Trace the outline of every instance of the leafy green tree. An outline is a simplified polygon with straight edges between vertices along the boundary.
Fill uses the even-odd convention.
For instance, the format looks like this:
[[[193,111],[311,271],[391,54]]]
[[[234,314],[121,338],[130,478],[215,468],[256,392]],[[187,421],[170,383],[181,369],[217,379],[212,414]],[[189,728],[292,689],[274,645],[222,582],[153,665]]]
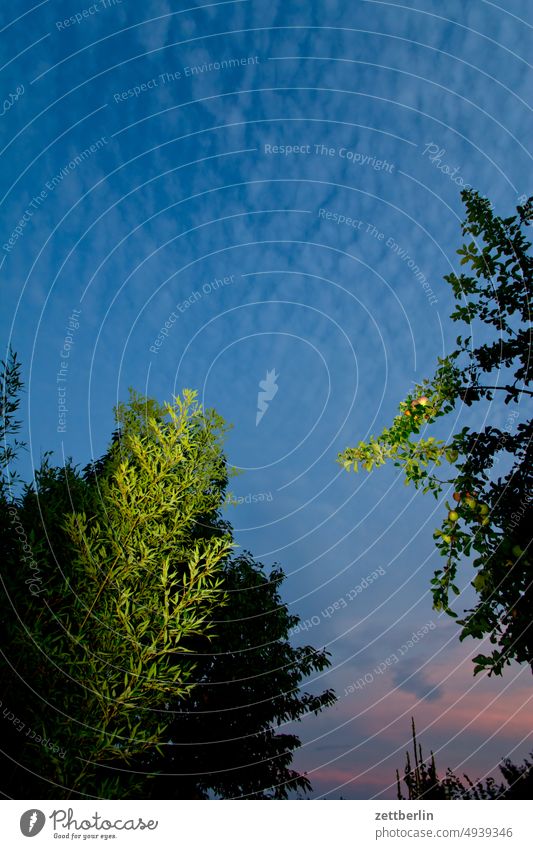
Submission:
[[[119,438],[113,442],[95,493],[70,464],[62,470],[51,469],[46,462],[17,505],[10,505],[41,574],[33,577],[37,592],[25,592],[17,562],[12,562],[7,587],[14,622],[10,631],[12,654],[6,659],[18,687],[18,705],[25,705],[24,722],[29,728],[42,775],[47,777],[50,796],[84,792],[99,765],[118,760],[127,765],[135,755],[159,745],[166,727],[163,709],[169,697],[184,697],[194,685],[194,663],[186,641],[212,631],[212,610],[223,602],[221,571],[233,545],[229,534],[202,537],[197,531],[198,518],[219,508],[225,495],[217,484],[226,463],[222,450],[223,420],[213,412],[204,412],[188,389],[173,404],[157,405],[133,394],[130,404],[117,407]],[[116,774],[102,782],[96,795],[120,795],[123,788]],[[77,501],[63,513],[66,493]],[[52,497],[63,489],[63,499]]]
[[[450,319],[466,324],[467,332],[457,337],[457,348],[439,361],[434,377],[420,382],[401,404],[392,424],[378,436],[342,451],[338,459],[347,471],[361,466],[368,471],[389,461],[402,470],[406,482],[438,497],[451,486],[454,500],[446,505],[447,514],[441,528],[434,533],[437,545],[446,562],[431,579],[434,607],[456,617],[450,603],[450,593],[458,595],[457,576],[461,563],[472,554],[476,574],[472,583],[477,595],[476,605],[457,621],[461,627],[460,637],[488,638],[495,648],[474,658],[474,674],[482,670],[499,675],[512,660],[533,665],[533,599],[531,538],[532,518],[531,487],[533,480],[531,417],[518,422],[514,432],[489,424],[478,432],[466,427],[446,441],[430,436],[420,436],[420,432],[462,403],[471,406],[485,399],[493,402],[489,412],[504,411],[495,401],[498,396],[507,404],[530,404],[533,367],[531,319],[533,260],[525,232],[533,216],[533,198],[517,208],[517,215],[504,219],[495,215],[488,200],[473,191],[462,192],[467,214],[462,230],[468,241],[460,248],[461,264],[470,266],[470,273],[446,275],[457,302]],[[497,478],[495,468],[501,459],[507,471]],[[437,468],[444,464],[443,478]]]
[[[232,528],[222,517],[230,471],[221,450],[224,424],[214,413],[204,414],[190,392],[171,406],[133,395],[130,404],[117,408],[118,425],[106,454],[81,471],[69,461],[57,468],[47,453],[33,483],[18,498],[1,498],[4,602],[2,624],[2,699],[6,720],[0,723],[0,751],[7,792],[15,798],[41,798],[62,796],[204,798],[210,794],[225,797],[286,798],[290,791],[308,792],[309,780],[291,768],[292,755],[300,744],[296,735],[279,731],[279,725],[320,710],[335,699],[330,690],[315,696],[299,690],[303,678],[330,665],[326,653],[308,646],[296,649],[289,644],[288,633],[299,621],[282,602],[278,591],[284,575],[278,567],[268,573],[247,554],[230,558]],[[21,376],[6,394],[14,405]],[[8,437],[18,430],[13,405]]]
[[[317,713],[335,701],[333,691],[326,690],[315,695],[299,690],[303,679],[330,666],[327,654],[308,645],[296,648],[289,641],[290,631],[298,625],[300,617],[290,614],[280,595],[280,586],[284,578],[282,570],[275,566],[269,573],[247,553],[225,563],[223,582],[228,601],[216,611],[215,635],[210,641],[201,636],[196,642],[196,686],[183,701],[173,700],[169,707],[171,718],[162,757],[155,753],[149,758],[139,760],[138,769],[150,775],[141,791],[142,797],[165,798],[207,798],[209,794],[224,798],[286,799],[292,791],[304,794],[311,789],[309,779],[291,768],[292,756],[301,743],[296,735],[278,728],[311,712]]]
[[[414,720],[412,720],[413,762],[407,751],[403,779],[407,792],[407,796],[403,796],[399,771],[396,772],[397,788],[397,798],[412,800],[433,800],[437,799],[450,800],[465,800],[469,799],[482,800],[519,800],[530,799],[533,788],[533,763],[526,758],[522,765],[517,765],[507,758],[503,760],[499,767],[504,781],[499,783],[491,776],[482,781],[473,782],[465,773],[462,780],[448,767],[444,778],[439,778],[433,752],[431,752],[429,761],[423,756],[422,749],[417,740]]]
[[[12,466],[17,456],[18,450],[25,444],[18,440],[16,434],[20,431],[21,423],[17,417],[20,404],[20,396],[23,386],[21,375],[21,365],[15,352],[10,348],[6,360],[0,362],[0,499],[5,503],[9,496],[12,485],[19,479]]]

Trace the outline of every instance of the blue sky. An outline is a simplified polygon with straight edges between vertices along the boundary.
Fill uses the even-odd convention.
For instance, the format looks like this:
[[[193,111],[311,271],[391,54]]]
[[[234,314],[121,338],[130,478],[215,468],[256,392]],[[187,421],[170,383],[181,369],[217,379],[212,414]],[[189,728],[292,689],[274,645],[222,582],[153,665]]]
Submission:
[[[113,426],[112,407],[132,387],[163,400],[189,386],[234,425],[227,442],[229,461],[244,470],[233,486],[240,505],[229,509],[239,543],[268,565],[280,561],[286,572],[285,599],[312,627],[293,639],[329,647],[334,667],[309,686],[334,686],[340,699],[334,708],[297,726],[304,743],[295,765],[308,771],[318,797],[366,798],[385,790],[402,760],[414,713],[423,743],[437,751],[439,762],[481,778],[509,753],[518,760],[531,749],[528,671],[512,667],[501,681],[471,679],[471,659],[479,645],[457,643],[455,625],[432,611],[427,583],[438,561],[431,536],[445,508],[406,489],[392,469],[370,477],[345,475],[335,461],[338,451],[386,425],[412,383],[432,373],[434,361],[452,345],[458,330],[447,321],[452,299],[442,276],[458,266],[462,181],[489,195],[506,216],[528,190],[531,75],[527,58],[533,20],[527,0],[414,2],[241,0],[222,2],[13,2],[2,8],[1,230],[2,339],[13,344],[24,365],[29,474],[47,448],[82,463],[103,452]],[[504,427],[505,413],[490,406],[449,419],[442,432],[490,420]],[[256,426],[259,385],[274,368],[277,390]],[[378,567],[383,573],[345,605],[342,601]],[[399,657],[399,649],[424,626],[426,632]],[[367,674],[367,684],[345,695],[351,684]],[[68,409],[60,422],[58,387]],[[466,571],[462,601],[471,598]]]

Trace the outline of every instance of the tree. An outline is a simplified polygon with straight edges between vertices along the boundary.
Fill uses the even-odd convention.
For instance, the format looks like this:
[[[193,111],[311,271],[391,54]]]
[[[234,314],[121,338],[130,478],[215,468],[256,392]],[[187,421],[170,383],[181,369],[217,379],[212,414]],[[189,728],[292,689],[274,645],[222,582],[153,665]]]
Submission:
[[[407,789],[407,798],[402,793],[399,771],[396,772],[397,786],[397,799],[402,800],[433,800],[437,799],[450,800],[470,799],[483,800],[511,800],[530,799],[533,788],[533,763],[525,758],[523,765],[516,765],[508,758],[504,759],[499,768],[505,781],[499,784],[491,776],[483,781],[474,782],[465,774],[462,781],[449,767],[444,778],[438,776],[433,752],[431,752],[429,762],[423,757],[421,745],[417,742],[414,720],[412,720],[413,755],[414,768],[408,751],[407,753],[403,779]]]
[[[4,503],[9,496],[12,485],[19,479],[12,467],[18,451],[25,444],[17,439],[16,435],[20,430],[21,424],[17,417],[20,401],[20,396],[23,386],[21,375],[21,365],[15,352],[10,348],[6,360],[0,362],[0,498]]]
[[[210,793],[222,798],[286,799],[291,791],[308,792],[311,788],[308,778],[291,768],[293,753],[301,744],[296,734],[278,731],[277,726],[299,719],[310,712],[317,713],[335,701],[333,691],[326,690],[316,695],[300,692],[300,684],[304,678],[329,666],[327,654],[308,645],[296,648],[289,643],[289,633],[299,622],[299,616],[290,615],[278,592],[285,575],[278,566],[268,572],[247,552],[225,563],[223,585],[229,601],[216,612],[216,633],[212,640],[200,637],[196,642],[196,686],[183,701],[173,699],[169,707],[172,716],[162,757],[155,754],[138,762],[138,769],[149,775],[141,791],[142,798],[207,798]]]
[[[329,689],[317,696],[299,692],[302,678],[329,665],[326,653],[308,646],[296,649],[288,643],[288,631],[300,620],[290,615],[278,592],[284,573],[275,566],[269,574],[247,554],[231,558],[233,531],[221,515],[231,471],[222,452],[223,422],[215,413],[204,413],[190,392],[169,406],[133,394],[129,405],[118,406],[117,426],[106,454],[80,471],[70,460],[58,468],[47,453],[32,485],[24,487],[21,496],[1,499],[4,609],[10,608],[2,620],[2,664],[4,721],[0,725],[0,751],[9,794],[18,799],[68,796],[204,798],[210,793],[225,797],[286,798],[290,790],[309,791],[309,780],[291,768],[293,752],[300,744],[295,734],[279,733],[276,726],[322,708],[335,700]]]
[[[19,568],[21,551],[10,566],[6,587],[13,620],[9,632],[11,651],[6,664],[18,705],[24,705],[24,725],[30,727],[41,774],[49,783],[47,796],[85,792],[88,786],[99,795],[120,795],[123,788],[116,774],[95,787],[90,780],[101,765],[118,760],[127,765],[134,756],[161,743],[166,725],[161,711],[170,695],[183,698],[193,687],[194,662],[186,641],[210,633],[213,608],[222,604],[221,568],[233,545],[227,533],[203,538],[197,531],[197,518],[218,509],[225,495],[216,484],[226,463],[222,452],[223,420],[212,411],[204,412],[188,389],[174,403],[161,406],[133,394],[129,405],[118,405],[117,414],[120,436],[112,445],[96,490],[69,464],[62,470],[51,468],[46,460],[33,486],[27,487],[18,504],[10,504],[40,574],[33,576],[37,591],[26,593]],[[76,499],[66,511],[66,499]]]
[[[467,212],[462,234],[471,239],[458,250],[462,265],[469,265],[472,273],[446,276],[457,301],[450,320],[465,323],[468,333],[457,337],[457,348],[439,361],[434,377],[420,382],[401,404],[392,424],[378,436],[343,451],[338,459],[347,471],[361,466],[368,471],[390,460],[403,471],[405,482],[439,497],[445,488],[453,488],[453,503],[446,503],[447,517],[435,535],[437,546],[446,561],[431,580],[434,608],[457,618],[450,604],[450,593],[458,595],[457,576],[460,564],[474,552],[476,604],[457,622],[461,627],[460,637],[488,638],[495,647],[490,654],[476,655],[474,673],[484,670],[497,675],[513,660],[533,666],[533,599],[531,541],[532,513],[531,486],[533,482],[531,417],[517,424],[515,432],[489,424],[478,433],[466,427],[446,442],[433,436],[417,438],[421,430],[452,411],[461,401],[469,407],[485,399],[492,402],[491,412],[502,409],[495,401],[500,395],[506,405],[530,401],[533,368],[531,318],[533,260],[524,233],[533,216],[533,197],[517,209],[517,215],[505,219],[495,216],[488,200],[471,190],[461,193]],[[492,470],[503,459],[510,469],[498,478]],[[436,471],[445,462],[452,472],[442,480]]]

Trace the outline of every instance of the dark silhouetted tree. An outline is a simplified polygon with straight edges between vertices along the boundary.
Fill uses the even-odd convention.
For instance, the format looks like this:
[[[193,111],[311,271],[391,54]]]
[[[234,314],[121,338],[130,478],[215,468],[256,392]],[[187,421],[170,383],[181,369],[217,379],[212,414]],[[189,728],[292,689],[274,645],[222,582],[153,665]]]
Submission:
[[[308,645],[296,648],[289,642],[289,633],[300,621],[282,601],[279,590],[284,577],[281,569],[275,567],[269,573],[247,553],[230,560],[225,568],[223,586],[229,601],[217,611],[216,634],[211,640],[198,640],[195,673],[198,684],[185,700],[175,701],[168,707],[174,713],[168,729],[169,741],[163,748],[163,757],[139,764],[142,769],[160,772],[143,787],[143,794],[159,798],[205,798],[210,795],[226,798],[285,799],[293,791],[308,792],[312,787],[306,777],[290,767],[294,752],[300,745],[299,737],[282,727],[312,712],[318,712],[335,701],[334,693],[328,689],[316,695],[301,692],[301,683],[307,677],[329,666],[327,654]]]
[[[469,238],[459,251],[462,265],[470,265],[470,274],[446,275],[457,302],[450,319],[466,324],[466,333],[457,337],[457,348],[439,362],[434,378],[420,382],[400,405],[399,413],[383,433],[342,452],[338,461],[348,470],[361,466],[368,471],[390,460],[403,471],[406,481],[437,497],[447,488],[454,493],[442,526],[435,534],[436,543],[446,562],[431,579],[434,607],[456,617],[449,596],[460,593],[457,584],[458,567],[472,554],[477,603],[459,620],[460,637],[488,638],[495,649],[474,658],[474,674],[482,670],[499,675],[512,660],[533,665],[532,501],[533,463],[531,404],[532,355],[531,302],[533,287],[533,259],[524,233],[532,218],[533,198],[517,208],[517,215],[505,219],[495,216],[489,202],[473,191],[462,192],[467,214],[462,233]],[[492,401],[488,417],[506,414],[498,399],[509,405],[521,404],[521,418],[513,432],[490,423],[478,432],[466,427],[446,441],[418,435],[437,419],[450,413],[459,404],[474,405],[485,399]],[[452,471],[442,476],[438,469],[443,463]],[[501,459],[504,472],[498,477],[496,467]]]
[[[56,468],[47,453],[33,483],[14,495],[6,472],[0,499],[3,603],[2,607],[1,704],[0,747],[7,794],[16,798],[100,797],[105,798],[239,796],[283,799],[292,791],[309,791],[309,781],[290,767],[299,738],[277,727],[324,707],[335,699],[329,690],[315,696],[299,691],[302,679],[329,666],[326,652],[290,646],[288,632],[299,620],[289,614],[278,592],[284,574],[276,567],[269,574],[247,554],[232,558],[232,528],[222,517],[230,471],[221,448],[225,424],[215,413],[198,407],[194,394],[187,391],[170,406],[132,394],[130,403],[117,408],[118,426],[106,455],[81,471],[70,461]],[[17,395],[21,388],[19,367],[13,358],[4,368],[4,470],[14,459],[13,437],[19,429]]]
[[[523,765],[517,765],[507,758],[503,760],[499,768],[504,780],[499,785],[493,777],[489,777],[482,781],[474,782],[465,774],[461,780],[449,767],[444,778],[438,776],[433,751],[428,762],[424,757],[421,746],[417,741],[414,720],[412,720],[413,762],[408,751],[406,755],[406,763],[404,770],[403,781],[407,789],[407,796],[403,796],[399,771],[396,772],[397,786],[397,798],[401,800],[434,800],[438,799],[453,800],[469,799],[484,800],[522,800],[531,799],[533,791],[533,763],[525,758]]]

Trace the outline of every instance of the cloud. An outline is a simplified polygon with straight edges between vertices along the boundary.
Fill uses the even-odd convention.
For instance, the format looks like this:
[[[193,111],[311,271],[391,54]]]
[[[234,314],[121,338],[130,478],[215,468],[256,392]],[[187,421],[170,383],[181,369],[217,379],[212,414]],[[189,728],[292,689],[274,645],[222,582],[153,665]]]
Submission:
[[[432,685],[428,679],[424,672],[417,670],[410,673],[405,663],[393,669],[392,676],[394,684],[404,692],[412,694],[421,700],[433,701],[441,698],[443,691],[442,687]]]

